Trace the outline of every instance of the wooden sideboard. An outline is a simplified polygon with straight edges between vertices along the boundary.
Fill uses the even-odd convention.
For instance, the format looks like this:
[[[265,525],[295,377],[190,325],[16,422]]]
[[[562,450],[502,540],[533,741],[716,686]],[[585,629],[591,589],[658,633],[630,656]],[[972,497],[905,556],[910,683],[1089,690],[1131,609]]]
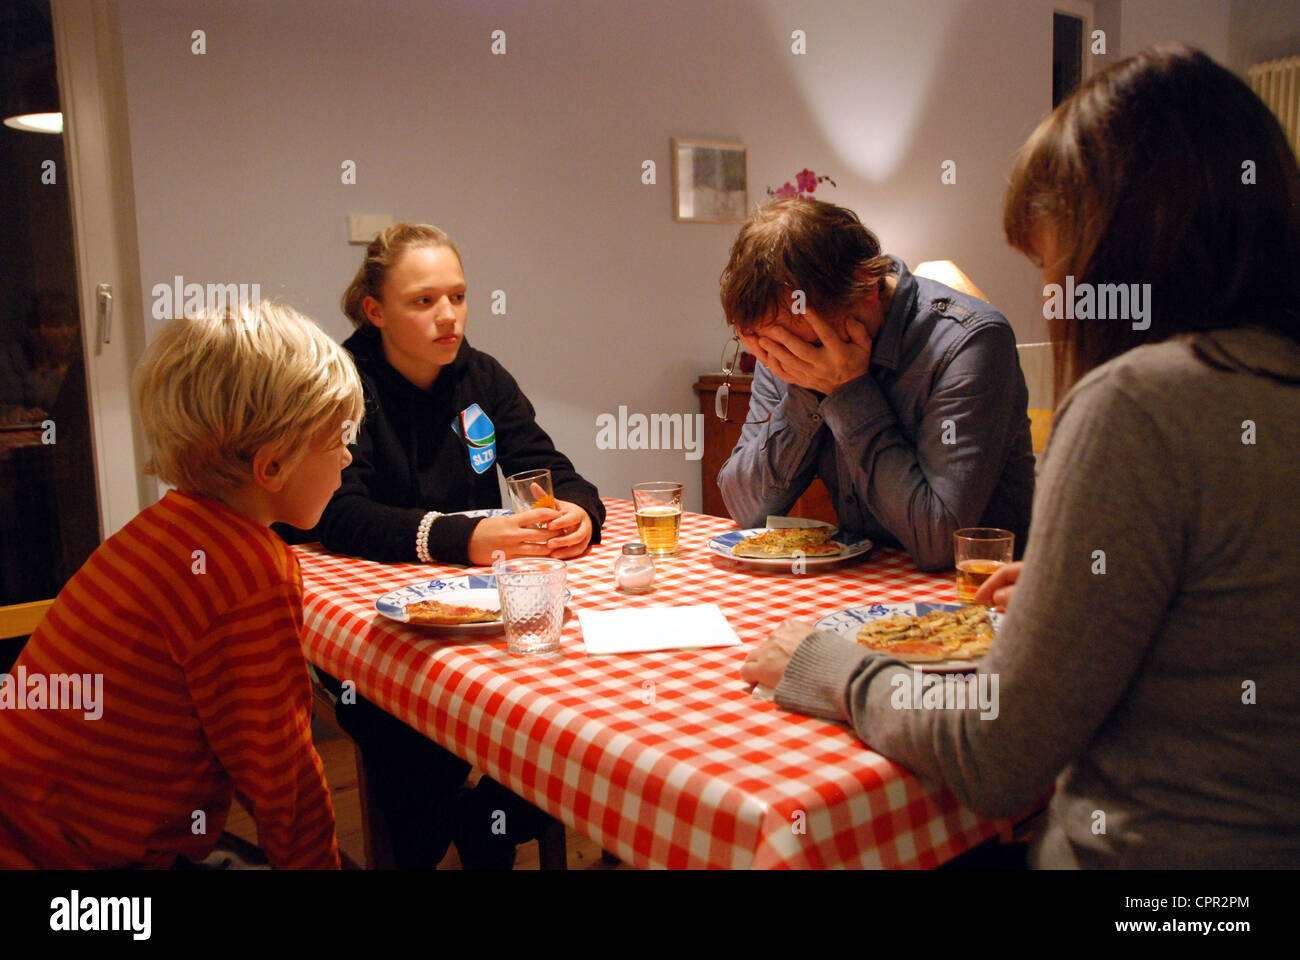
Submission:
[[[727,423],[718,419],[715,413],[715,396],[724,379],[720,374],[703,374],[694,385],[704,417],[704,442],[701,462],[703,503],[703,513],[725,518],[729,516],[716,480],[719,471],[734,449],[742,430],[742,423]],[[837,523],[829,493],[819,477],[815,480],[789,511],[788,516],[817,519]],[[750,402],[752,376],[735,374],[730,379],[729,419],[743,421]]]

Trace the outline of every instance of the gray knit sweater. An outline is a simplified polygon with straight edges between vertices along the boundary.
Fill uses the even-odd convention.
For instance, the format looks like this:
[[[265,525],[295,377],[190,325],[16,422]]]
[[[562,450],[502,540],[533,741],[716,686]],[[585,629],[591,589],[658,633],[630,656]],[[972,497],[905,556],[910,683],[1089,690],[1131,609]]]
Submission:
[[[983,672],[997,678],[997,709],[939,709],[911,703],[900,678],[913,679],[907,667],[831,634],[816,633],[798,648],[775,695],[783,707],[851,722],[861,739],[931,783],[944,783],[964,804],[987,817],[1021,814],[1056,783],[1047,824],[1035,839],[1030,862],[1039,867],[1300,866],[1300,388],[1250,373],[1219,371],[1197,359],[1185,339],[1135,349],[1083,377],[1058,412],[1035,502],[1025,567]],[[1231,330],[1213,335],[1226,352],[1254,368],[1300,378],[1300,346],[1262,330]]]

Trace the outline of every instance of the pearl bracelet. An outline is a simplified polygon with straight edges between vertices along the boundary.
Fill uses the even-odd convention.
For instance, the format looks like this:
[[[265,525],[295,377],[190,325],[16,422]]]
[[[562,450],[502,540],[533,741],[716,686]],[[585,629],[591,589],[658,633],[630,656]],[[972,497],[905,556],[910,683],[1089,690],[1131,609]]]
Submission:
[[[417,530],[415,547],[417,556],[420,561],[426,563],[433,563],[434,561],[428,549],[428,537],[433,521],[444,515],[435,511],[428,511],[421,520]]]

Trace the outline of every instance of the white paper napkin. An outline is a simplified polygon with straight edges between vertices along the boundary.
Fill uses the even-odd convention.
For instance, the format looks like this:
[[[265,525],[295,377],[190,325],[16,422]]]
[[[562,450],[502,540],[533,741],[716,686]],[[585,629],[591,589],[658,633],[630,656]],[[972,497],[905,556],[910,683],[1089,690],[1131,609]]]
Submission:
[[[838,529],[833,525],[822,521],[809,518],[798,518],[774,515],[768,515],[765,526],[769,529],[805,529],[819,527],[828,527],[834,530]]]
[[[586,652],[590,654],[606,654],[740,645],[742,642],[729,625],[716,603],[690,606],[660,606],[614,610],[578,610]]]

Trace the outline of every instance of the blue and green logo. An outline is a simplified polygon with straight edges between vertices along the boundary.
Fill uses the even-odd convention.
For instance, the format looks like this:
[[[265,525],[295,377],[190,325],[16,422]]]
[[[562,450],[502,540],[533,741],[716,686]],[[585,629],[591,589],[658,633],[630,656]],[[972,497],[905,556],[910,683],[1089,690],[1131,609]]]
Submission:
[[[493,466],[496,458],[494,425],[478,404],[474,403],[460,412],[451,427],[468,446],[470,462],[476,473],[482,474]]]

